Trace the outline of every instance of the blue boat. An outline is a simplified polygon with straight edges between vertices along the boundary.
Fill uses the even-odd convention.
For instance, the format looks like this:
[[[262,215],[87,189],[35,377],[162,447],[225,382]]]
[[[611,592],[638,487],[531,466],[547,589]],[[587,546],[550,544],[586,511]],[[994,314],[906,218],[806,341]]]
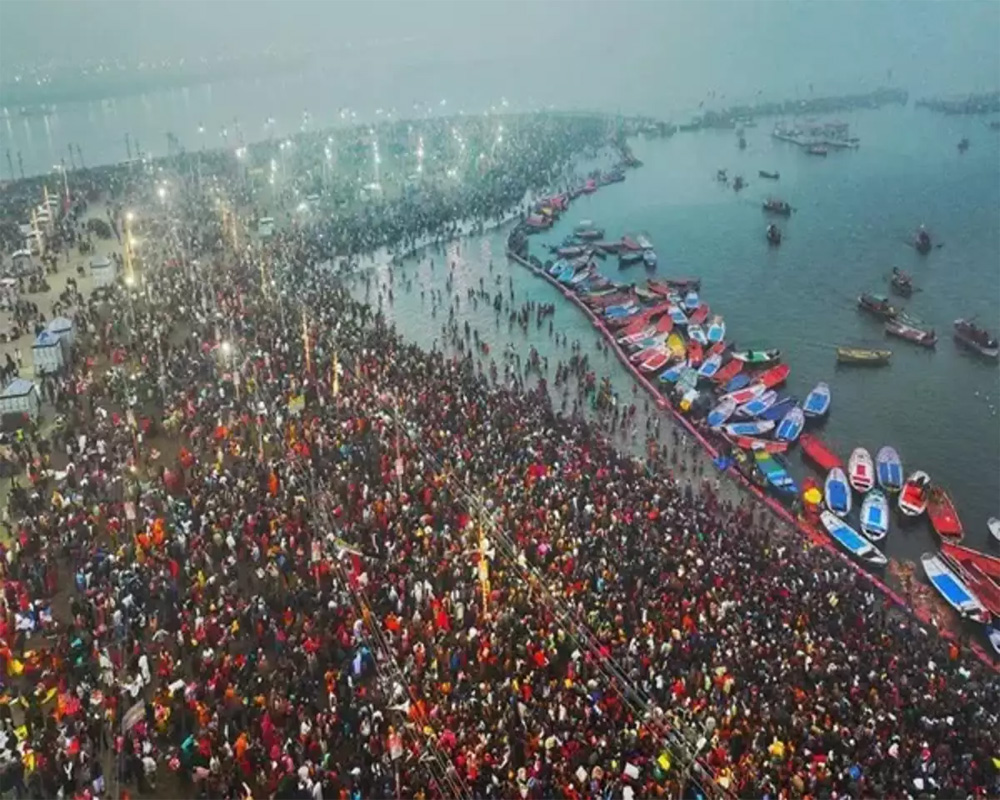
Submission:
[[[638,306],[632,302],[627,304],[623,304],[611,306],[605,310],[604,315],[609,318],[622,318],[638,311]]]
[[[698,371],[699,377],[708,379],[714,376],[720,368],[722,361],[722,357],[719,353],[711,356],[706,360],[704,362]]]
[[[819,382],[808,394],[803,405],[803,411],[805,416],[814,418],[823,416],[828,412],[831,402],[831,395],[829,387],[825,382]]]
[[[686,326],[688,323],[688,318],[680,308],[675,306],[671,306],[667,313],[675,325],[681,325]]]
[[[924,553],[921,558],[922,565],[929,580],[950,605],[962,616],[983,623],[988,623],[991,619],[991,614],[979,599],[964,582],[938,555],[930,553]]]
[[[860,526],[863,533],[872,541],[879,541],[887,535],[889,522],[889,504],[885,495],[877,489],[873,489],[866,496],[863,502],[860,515]]]
[[[569,284],[578,274],[577,269],[571,265],[568,269],[564,269],[555,277],[560,283]]]
[[[869,565],[879,567],[885,566],[888,562],[885,556],[865,538],[830,511],[824,510],[821,514],[821,520],[830,537],[857,558]]]
[[[702,345],[708,344],[708,340],[702,327],[697,324],[691,324],[688,328],[688,336],[690,340],[697,342]]]
[[[771,421],[767,421],[753,420],[755,421],[737,422],[726,425],[724,429],[727,433],[733,436],[757,436],[771,431],[774,427],[775,423]]]
[[[844,471],[838,467],[830,470],[825,481],[824,491],[826,504],[829,510],[840,517],[844,517],[850,512],[852,503],[852,494]]]
[[[695,310],[698,306],[700,301],[698,293],[694,291],[689,291],[684,298],[684,306],[689,311]]]
[[[794,495],[798,493],[798,488],[794,480],[787,471],[784,464],[776,455],[769,453],[764,449],[754,451],[754,457],[758,467],[764,475],[770,485],[782,493]]]
[[[559,274],[565,267],[570,266],[570,262],[566,259],[558,259],[552,264],[548,270],[549,274],[554,276]]]
[[[743,417],[755,418],[768,409],[777,399],[777,392],[773,390],[768,390],[744,404],[737,409],[737,415]]]
[[[791,395],[787,395],[780,398],[769,408],[759,415],[759,419],[768,419],[776,422],[780,422],[788,412],[797,405],[797,398]]]
[[[785,415],[779,423],[774,437],[780,441],[795,442],[801,433],[804,426],[805,420],[802,410],[798,406],[793,406]]]
[[[673,383],[677,381],[681,375],[688,367],[688,362],[685,360],[677,363],[659,375],[659,381],[666,383]]]
[[[710,428],[718,428],[730,418],[736,407],[735,401],[731,398],[724,398],[716,407],[711,410],[707,416],[707,421]]]
[[[732,393],[749,385],[751,381],[751,376],[746,374],[741,373],[733,377],[726,385],[723,389],[723,393]]]
[[[710,343],[716,343],[721,341],[724,339],[726,329],[724,320],[720,316],[716,316],[710,323],[707,334],[707,338]]]
[[[876,455],[876,469],[879,485],[886,491],[891,493],[900,491],[904,483],[903,467],[898,453],[891,446],[883,446]]]
[[[643,252],[643,259],[644,263],[647,268],[654,268],[657,263],[657,257],[655,251],[648,249]]]

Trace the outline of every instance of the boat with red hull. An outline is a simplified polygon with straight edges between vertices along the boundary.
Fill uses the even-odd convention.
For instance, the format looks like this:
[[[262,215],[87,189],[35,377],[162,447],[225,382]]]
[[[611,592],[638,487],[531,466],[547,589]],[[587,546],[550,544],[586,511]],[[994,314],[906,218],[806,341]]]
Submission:
[[[932,526],[940,537],[960,542],[964,534],[963,527],[951,498],[945,490],[939,487],[935,487],[931,490],[927,506],[927,512]]]
[[[994,616],[1000,617],[1000,558],[960,545],[947,542],[941,544],[941,554],[955,567],[971,589]]]
[[[802,434],[799,440],[804,455],[825,473],[835,468],[843,468],[843,463],[839,456],[824,442],[818,437],[812,434]]]

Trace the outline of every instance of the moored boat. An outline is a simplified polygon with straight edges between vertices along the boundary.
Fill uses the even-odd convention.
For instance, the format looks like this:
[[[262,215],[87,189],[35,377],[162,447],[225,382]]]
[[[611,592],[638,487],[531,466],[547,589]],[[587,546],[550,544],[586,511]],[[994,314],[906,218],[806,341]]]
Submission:
[[[732,436],[757,436],[771,431],[775,426],[774,421],[762,420],[731,423],[724,426],[724,430]]]
[[[728,421],[736,409],[736,402],[731,398],[724,398],[707,414],[707,422],[710,428],[718,428]]]
[[[667,337],[666,346],[674,358],[679,359],[683,359],[686,354],[686,346],[682,337],[676,333],[672,333]]]
[[[769,390],[754,398],[742,405],[737,409],[737,415],[746,418],[755,418],[765,411],[777,401],[777,393],[773,390]]]
[[[671,357],[670,352],[664,349],[650,356],[639,364],[639,369],[644,372],[653,372],[662,369],[669,361]]]
[[[689,324],[703,324],[708,317],[710,310],[708,304],[700,301],[696,308],[689,314]]]
[[[890,493],[898,492],[903,487],[903,468],[901,460],[895,449],[890,446],[884,446],[876,453],[876,475],[881,488]]]
[[[839,516],[844,517],[850,512],[852,505],[852,497],[846,476],[841,468],[834,468],[827,475],[824,485],[824,497],[828,509]]]
[[[665,383],[675,383],[689,366],[687,362],[683,360],[673,365],[658,376],[659,381]]]
[[[700,366],[704,357],[704,348],[701,342],[697,340],[692,340],[688,342],[687,349],[687,355],[691,366],[696,367]]]
[[[780,350],[776,349],[770,349],[766,350],[754,350],[738,351],[733,353],[733,358],[748,364],[760,365],[769,364],[776,362],[780,359]]]
[[[892,306],[887,297],[866,293],[862,293],[857,300],[859,308],[883,320],[891,320],[896,318],[899,314],[899,309]]]
[[[957,319],[954,323],[954,339],[967,348],[988,358],[995,359],[1000,358],[1000,344],[995,336],[993,336],[984,329],[976,325],[971,321],[963,319]]]
[[[772,453],[765,449],[756,449],[753,454],[759,468],[771,486],[783,494],[798,495],[798,488],[794,480],[789,474],[782,459],[776,453]]]
[[[874,486],[875,478],[873,461],[868,451],[862,447],[857,447],[852,452],[848,464],[849,481],[852,488],[862,494],[869,491]]]
[[[1000,519],[991,516],[987,522],[987,526],[991,534],[996,541],[1000,543]]]
[[[762,450],[773,454],[786,452],[788,448],[788,442],[783,442],[773,441],[747,436],[737,436],[735,437],[728,437],[733,444],[737,447],[752,451]]]
[[[721,365],[722,357],[720,354],[714,354],[705,360],[698,371],[699,377],[706,379],[711,379],[718,371]]]
[[[924,553],[921,558],[921,562],[928,579],[949,604],[962,616],[985,624],[990,621],[990,614],[983,604],[966,584],[947,564],[944,559],[934,553]]]
[[[968,547],[945,541],[940,544],[941,555],[959,574],[976,595],[993,614],[1000,619],[1000,558]]]
[[[871,566],[884,567],[888,562],[885,556],[870,542],[837,516],[829,511],[823,510],[820,515],[821,520],[830,537],[855,557]]]
[[[700,290],[701,283],[700,278],[688,278],[660,278],[656,279],[650,278],[647,282],[650,289],[655,292],[665,296],[671,292],[675,291]]]
[[[724,340],[726,329],[724,319],[720,316],[716,315],[711,322],[707,334],[708,341],[712,343],[720,342]]]
[[[643,254],[639,251],[628,250],[619,253],[619,268],[626,268],[642,262],[643,258]]]
[[[898,504],[900,511],[908,517],[916,517],[921,515],[926,511],[930,492],[930,479],[926,472],[918,470],[911,474],[907,479],[899,495]]]
[[[752,379],[751,374],[742,373],[735,376],[723,385],[723,391],[726,393],[733,393],[741,390],[749,386]]]
[[[755,383],[746,385],[729,393],[737,403],[739,405],[743,405],[765,393],[766,389],[762,384]],[[749,376],[736,376],[747,378]]]
[[[823,416],[828,412],[831,402],[831,393],[828,385],[824,382],[819,382],[808,394],[803,404],[803,411],[806,417],[817,418]]]
[[[930,348],[935,348],[937,341],[937,336],[934,330],[925,330],[897,319],[885,321],[885,331],[887,335],[891,335],[911,342],[923,347]]]
[[[686,311],[691,312],[697,308],[700,302],[700,300],[697,292],[693,290],[686,292],[683,301],[683,306]]]
[[[892,271],[892,275],[890,279],[890,288],[897,294],[904,297],[908,297],[912,295],[914,289],[911,277],[906,273],[894,267]]]
[[[702,345],[706,345],[708,341],[706,334],[700,324],[689,324],[687,331],[688,338],[693,342],[696,342]]]
[[[882,366],[888,364],[892,355],[892,351],[888,350],[880,350],[859,348],[841,347],[837,347],[837,359],[838,363],[868,366]]]
[[[763,372],[758,376],[757,381],[767,388],[772,388],[783,384],[786,380],[790,372],[790,367],[786,364],[779,364]]]
[[[713,379],[718,385],[725,385],[738,374],[743,370],[743,362],[733,359],[731,359],[717,372]]]
[[[655,251],[648,249],[643,251],[642,257],[644,263],[647,268],[652,269],[656,267],[657,263],[657,257]]]
[[[810,155],[824,157],[828,156],[828,148],[824,146],[820,145],[813,145],[808,147],[806,152]]]
[[[798,406],[793,406],[786,414],[778,424],[775,436],[779,441],[793,442],[798,438],[804,426],[805,420],[804,414]]]
[[[931,489],[927,504],[927,513],[933,528],[942,538],[959,541],[963,538],[964,531],[953,502],[947,492],[942,487],[935,487]]]
[[[880,490],[873,490],[865,498],[862,504],[860,516],[860,526],[863,533],[872,541],[879,541],[887,535],[889,522],[889,504],[885,495]]]
[[[766,212],[786,216],[790,216],[793,209],[787,202],[776,198],[767,198],[762,204],[762,209]]]
[[[760,415],[760,419],[770,419],[780,424],[788,412],[798,405],[798,401],[796,397],[791,395],[787,395],[781,397],[768,409]]]
[[[800,438],[800,445],[804,455],[822,471],[826,473],[835,468],[842,468],[842,462],[838,455],[820,438],[812,434],[803,434]]]

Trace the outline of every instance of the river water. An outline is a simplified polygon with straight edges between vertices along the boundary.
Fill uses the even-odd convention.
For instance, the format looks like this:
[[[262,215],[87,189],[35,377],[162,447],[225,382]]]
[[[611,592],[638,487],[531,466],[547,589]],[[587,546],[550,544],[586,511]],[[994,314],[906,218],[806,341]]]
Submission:
[[[593,219],[613,239],[627,232],[648,234],[659,254],[658,275],[702,277],[702,298],[727,319],[727,337],[742,347],[779,347],[792,369],[786,390],[802,398],[817,381],[827,380],[833,391],[832,411],[818,433],[845,459],[855,446],[876,450],[888,443],[900,452],[906,473],[922,468],[951,492],[966,528],[966,543],[989,548],[986,519],[1000,514],[1000,372],[995,362],[982,361],[958,349],[951,338],[951,322],[959,316],[974,317],[996,332],[1000,327],[1000,137],[977,119],[940,117],[908,107],[842,115],[862,141],[861,149],[818,158],[771,138],[769,122],[747,131],[748,149],[739,151],[733,132],[682,133],[669,140],[635,142],[635,153],[645,163],[624,181],[577,200],[548,236],[532,238],[532,251],[544,258],[542,243],[560,241],[580,219]],[[404,292],[398,278],[389,315],[403,334],[428,346],[440,339],[448,308],[431,317],[429,299],[420,300],[419,287],[441,289],[450,272],[461,301],[457,319],[468,322],[490,343],[495,356],[510,342],[525,358],[530,343],[554,364],[569,357],[569,348],[554,345],[545,326],[525,337],[502,321],[497,328],[490,303],[473,308],[466,298],[467,288],[507,288],[512,279],[517,307],[527,299],[556,304],[555,328],[583,344],[600,376],[610,375],[623,398],[631,398],[632,379],[616,360],[596,353],[597,336],[582,313],[545,282],[503,257],[504,231],[463,241],[447,258],[438,252],[412,259],[401,273],[414,281],[413,293]],[[920,290],[902,304],[910,314],[935,327],[941,338],[933,352],[884,336],[881,324],[856,310],[856,296],[863,291],[888,293],[888,275],[894,265],[911,273]],[[883,546],[891,556],[915,559],[935,544],[928,526],[893,527]],[[892,365],[878,369],[837,367],[834,346],[846,344],[890,347]],[[786,234],[781,248],[767,248],[760,200],[772,194],[789,201],[797,212],[779,223]],[[922,222],[943,246],[922,257],[905,243]],[[714,180],[717,168],[746,176],[750,184],[740,195]],[[793,454],[791,461],[798,478],[814,473]],[[756,178],[758,169],[781,172],[778,183]],[[973,144],[962,156],[955,145],[964,136]],[[375,270],[381,284],[387,283],[388,266]],[[617,274],[617,266],[609,259],[602,271]],[[641,266],[630,271],[640,280]]]

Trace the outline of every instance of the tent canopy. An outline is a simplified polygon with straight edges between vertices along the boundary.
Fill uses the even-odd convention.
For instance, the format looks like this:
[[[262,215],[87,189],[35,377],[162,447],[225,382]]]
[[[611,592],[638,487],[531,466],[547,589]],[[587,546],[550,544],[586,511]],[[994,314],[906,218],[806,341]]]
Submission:
[[[10,382],[0,395],[3,397],[18,397],[26,395],[36,388],[33,382],[24,378],[16,378]]]

